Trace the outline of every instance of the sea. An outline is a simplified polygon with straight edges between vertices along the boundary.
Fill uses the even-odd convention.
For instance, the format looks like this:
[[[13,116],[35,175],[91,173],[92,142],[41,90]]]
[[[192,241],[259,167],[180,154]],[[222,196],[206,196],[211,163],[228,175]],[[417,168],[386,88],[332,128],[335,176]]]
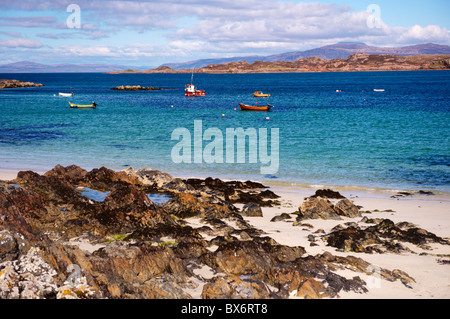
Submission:
[[[450,194],[450,71],[394,71],[388,72],[292,73],[270,74],[194,74],[193,83],[207,94],[202,97],[184,97],[184,86],[191,82],[191,74],[139,74],[61,73],[0,74],[0,79],[13,79],[42,83],[44,87],[0,90],[0,169],[47,171],[58,164],[65,166],[75,164],[88,170],[104,166],[116,170],[150,168],[160,170],[179,177],[214,177],[226,179],[252,180],[290,185],[327,185],[367,189],[428,190]],[[225,143],[229,131],[240,130],[248,134],[240,148],[237,136],[232,160],[225,153],[231,149]],[[238,103],[262,106],[268,103],[274,106],[270,112],[241,112]],[[156,91],[118,91],[110,89],[121,85],[137,85],[164,88]],[[260,169],[265,166],[261,153],[264,149],[271,159],[274,169],[268,173]],[[97,109],[70,109],[68,101],[78,104],[98,103]],[[269,98],[253,98],[255,90],[271,94]],[[73,97],[59,97],[58,92],[74,92]],[[238,161],[238,150],[246,156]]]

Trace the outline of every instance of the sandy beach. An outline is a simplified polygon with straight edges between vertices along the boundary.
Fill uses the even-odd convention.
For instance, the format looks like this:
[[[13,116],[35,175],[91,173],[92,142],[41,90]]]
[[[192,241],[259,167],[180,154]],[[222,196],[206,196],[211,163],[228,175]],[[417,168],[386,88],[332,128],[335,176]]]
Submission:
[[[308,220],[304,223],[312,224],[313,228],[299,227],[292,227],[292,221],[270,222],[273,217],[282,213],[291,213],[297,210],[304,198],[314,194],[315,189],[276,186],[270,189],[281,197],[282,207],[263,207],[263,217],[246,218],[253,225],[264,230],[277,241],[282,244],[303,246],[309,254],[314,255],[323,253],[327,251],[335,255],[346,256],[350,255],[361,258],[374,265],[391,270],[397,268],[403,270],[417,281],[410,290],[399,282],[389,282],[385,280],[380,280],[365,294],[341,293],[341,298],[450,298],[450,273],[448,269],[448,264],[441,264],[436,261],[442,257],[448,261],[450,254],[450,245],[432,245],[432,250],[423,250],[414,245],[408,246],[414,253],[391,254],[393,253],[375,254],[340,252],[333,247],[326,246],[326,242],[319,240],[315,242],[318,246],[311,246],[307,236],[322,228],[327,234],[335,225],[351,222],[361,223],[361,218],[345,218],[341,220]],[[364,211],[372,211],[372,213],[362,215],[371,218],[386,218],[396,222],[408,221],[437,235],[444,238],[450,238],[450,198],[446,196],[436,196],[416,195],[406,198],[391,198],[395,193],[379,193],[359,191],[345,191],[334,188],[344,196],[350,199]],[[348,270],[339,274],[349,277],[359,275]],[[367,276],[363,275],[361,279],[366,280]]]
[[[359,275],[363,281],[370,282],[367,293],[361,294],[343,291],[338,295],[342,298],[381,298],[385,299],[410,298],[450,298],[450,275],[448,262],[450,255],[450,245],[431,244],[429,249],[424,249],[412,244],[406,243],[410,251],[399,254],[391,253],[359,253],[338,251],[335,247],[328,246],[325,240],[320,239],[320,234],[324,233],[328,234],[332,228],[338,225],[353,222],[362,226],[367,226],[361,219],[365,217],[389,219],[396,223],[406,221],[448,240],[450,236],[450,197],[443,195],[432,195],[414,194],[410,196],[400,197],[395,196],[397,192],[389,191],[370,191],[341,189],[337,188],[333,189],[352,201],[363,211],[362,217],[352,218],[343,218],[339,220],[324,220],[320,219],[304,220],[300,223],[295,223],[295,214],[289,219],[275,222],[271,221],[272,218],[283,213],[291,214],[298,211],[298,207],[306,197],[313,195],[317,188],[308,187],[271,185],[266,183],[274,193],[280,196],[279,200],[282,205],[271,207],[262,207],[263,217],[243,217],[247,222],[256,228],[261,230],[280,244],[290,246],[303,246],[306,250],[306,255],[314,256],[328,252],[336,256],[352,256],[361,258],[374,266],[390,270],[399,269],[405,272],[415,280],[409,289],[399,281],[390,282],[373,275],[369,276],[363,273],[345,269],[335,270],[338,274],[350,279]],[[16,176],[17,172],[5,170],[0,170],[0,180],[13,180]],[[195,270],[196,274],[209,278],[215,275],[211,268],[205,267]],[[199,218],[187,218],[187,223],[194,228],[205,226]],[[201,298],[201,285],[189,291],[193,298]],[[314,245],[311,245],[310,235],[315,236]],[[204,235],[205,239],[209,240],[214,237]],[[294,291],[290,298],[297,298]],[[234,205],[241,209],[243,204]],[[233,227],[232,222],[226,221]]]
[[[450,246],[437,244],[431,245],[432,250],[422,249],[412,244],[408,245],[412,252],[397,254],[390,253],[382,254],[376,254],[341,252],[320,239],[315,241],[316,246],[311,246],[308,236],[321,229],[328,234],[333,227],[341,224],[354,222],[363,225],[362,218],[344,218],[340,220],[328,220],[316,219],[303,221],[313,226],[312,228],[293,226],[295,216],[285,221],[271,222],[272,218],[283,213],[291,214],[298,211],[298,207],[306,197],[312,196],[318,187],[282,186],[276,184],[264,183],[279,196],[280,206],[270,207],[262,207],[263,217],[245,217],[245,220],[255,227],[261,230],[281,244],[291,246],[301,246],[305,248],[308,254],[312,256],[326,252],[339,256],[355,256],[381,268],[392,270],[399,269],[404,271],[414,278],[416,282],[411,289],[407,288],[400,282],[390,282],[374,276],[369,276],[347,270],[338,271],[339,274],[348,278],[359,276],[364,280],[373,281],[368,293],[363,294],[349,293],[342,292],[339,297],[347,299],[411,299],[450,298],[450,273],[447,264],[438,263],[439,259],[450,260]],[[347,190],[352,187],[332,187],[344,196],[350,199],[363,210],[371,213],[362,213],[362,217],[390,219],[395,223],[406,221],[446,239],[450,239],[450,195],[422,195],[416,194],[405,197],[395,197],[401,190]],[[189,224],[194,228],[203,226],[198,219],[190,219]],[[199,272],[206,278],[212,276],[211,270],[206,268]],[[241,210],[244,204],[235,204]]]

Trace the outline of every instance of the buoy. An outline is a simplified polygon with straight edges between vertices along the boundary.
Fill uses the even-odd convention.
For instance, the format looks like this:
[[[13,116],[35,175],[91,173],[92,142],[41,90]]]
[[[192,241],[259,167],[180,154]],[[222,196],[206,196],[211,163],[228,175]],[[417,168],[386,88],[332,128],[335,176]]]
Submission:
[[[175,106],[171,105],[171,109],[172,108]]]
[[[225,117],[225,114],[222,114],[222,117]]]
[[[265,120],[270,120],[270,117],[265,117]]]
[[[234,108],[235,112],[237,109],[238,108]]]

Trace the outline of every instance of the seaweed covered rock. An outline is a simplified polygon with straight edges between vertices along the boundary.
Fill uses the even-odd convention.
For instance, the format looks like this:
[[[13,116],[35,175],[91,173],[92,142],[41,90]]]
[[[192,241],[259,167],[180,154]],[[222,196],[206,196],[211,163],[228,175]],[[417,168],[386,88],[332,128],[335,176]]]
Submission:
[[[356,205],[351,201],[345,198],[340,200],[334,205],[330,200],[319,196],[313,196],[305,199],[305,201],[299,206],[298,211],[298,216],[297,220],[318,219],[331,219],[338,220],[342,217],[347,217],[352,218],[361,216],[361,213]]]
[[[238,211],[236,207],[228,202],[225,201],[216,196],[198,192],[196,193],[181,193],[177,194],[170,200],[163,205],[163,208],[170,213],[182,218],[195,217],[207,218],[208,217],[223,218],[228,216],[232,213],[236,213]]]
[[[246,181],[245,182],[239,181],[223,181],[217,178],[216,179],[209,177],[205,179],[188,179],[184,181],[187,185],[189,185],[195,189],[207,192],[214,192],[214,194],[231,203],[241,203],[245,204],[252,202],[262,206],[271,206],[279,204],[273,200],[280,197],[268,189],[268,187],[258,182]]]
[[[298,210],[299,212],[298,220],[317,219],[333,219],[337,220],[341,219],[339,215],[334,208],[334,205],[328,200],[324,198],[320,197],[313,198],[308,198],[300,205]]]
[[[331,233],[325,236],[328,244],[341,250],[346,251],[373,253],[373,252],[382,253],[387,251],[397,253],[407,250],[401,243],[406,242],[414,244],[423,248],[427,248],[426,244],[433,243],[437,243],[446,245],[450,244],[448,241],[435,235],[423,229],[412,226],[408,223],[395,223],[388,219],[382,219],[375,225],[366,227],[352,226],[345,228],[332,230]]]
[[[94,216],[100,223],[108,228],[110,232],[119,233],[126,233],[142,227],[150,227],[159,224],[174,224],[173,219],[160,207],[152,202],[144,191],[142,191],[131,184],[118,186],[107,196],[102,204],[102,209]]]
[[[270,296],[270,291],[265,283],[252,279],[242,279],[238,276],[234,275],[218,276],[211,282],[204,285],[202,293],[202,299],[268,299]]]
[[[252,202],[248,202],[250,203],[245,204],[242,209],[242,213],[244,216],[251,217],[262,217],[263,215],[261,207],[259,205]]]

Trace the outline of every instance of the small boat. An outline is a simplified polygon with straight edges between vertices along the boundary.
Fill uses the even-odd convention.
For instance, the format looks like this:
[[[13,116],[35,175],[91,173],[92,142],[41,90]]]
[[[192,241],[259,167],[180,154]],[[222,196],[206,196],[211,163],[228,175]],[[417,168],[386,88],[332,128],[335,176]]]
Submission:
[[[189,97],[194,96],[205,96],[205,91],[203,90],[198,90],[196,86],[193,83],[193,74],[192,72],[191,80],[191,84],[186,84],[185,89],[185,96]]]
[[[95,109],[97,105],[94,101],[92,104],[88,105],[80,105],[74,104],[70,102],[68,102],[70,106],[70,108],[90,108]]]
[[[374,89],[375,92],[383,92],[386,90],[384,89]]]
[[[261,91],[257,91],[253,93],[253,96],[256,97],[270,97],[270,94],[265,94]]]
[[[69,93],[61,93],[60,91],[59,96],[66,97],[70,97],[74,95],[74,93],[73,92]]]
[[[273,106],[269,104],[266,105],[268,106],[253,106],[240,103],[239,102],[239,106],[242,112],[243,111],[270,111]]]
[[[205,91],[203,90],[199,90],[192,84],[187,84],[185,90],[185,96],[205,96]]]

